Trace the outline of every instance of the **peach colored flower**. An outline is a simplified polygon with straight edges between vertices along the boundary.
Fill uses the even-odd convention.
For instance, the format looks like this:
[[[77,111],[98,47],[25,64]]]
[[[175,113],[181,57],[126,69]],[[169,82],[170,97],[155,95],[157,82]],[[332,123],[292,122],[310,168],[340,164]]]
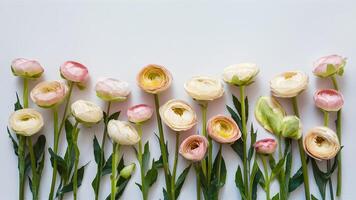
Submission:
[[[137,82],[139,87],[145,91],[149,93],[156,94],[164,91],[170,87],[172,81],[172,77],[170,73],[165,67],[159,65],[153,64],[151,64],[146,66],[142,69],[141,70],[137,76]]]
[[[60,72],[63,77],[64,78],[69,81],[71,81],[77,83],[85,83],[89,76],[87,67],[82,64],[78,62],[72,61],[67,61],[60,66]]]
[[[33,102],[37,104],[38,106],[46,108],[58,105],[59,104],[63,101],[66,96],[67,91],[68,89],[65,83],[64,83],[57,81],[44,81],[39,83],[31,90],[30,96]]]
[[[206,138],[204,136],[198,135],[192,135],[188,137],[181,143],[179,150],[179,153],[186,159],[195,162],[201,161],[205,156],[207,151],[208,146],[208,142]]]
[[[140,104],[133,106],[129,108],[128,107],[127,113],[128,119],[130,122],[137,123],[142,123],[148,120],[152,117],[153,111],[152,107],[148,105],[144,104]]]
[[[127,82],[111,78],[104,78],[99,80],[96,84],[95,88],[97,96],[105,101],[122,101],[126,100],[131,91],[130,90],[129,85]]]
[[[12,71],[15,76],[19,76],[25,78],[39,78],[42,74],[44,71],[44,70],[38,61],[35,60],[31,60],[23,58],[16,58],[18,59],[13,60],[11,66]]]
[[[232,143],[239,139],[241,136],[241,132],[236,123],[232,118],[225,116],[221,115],[217,115],[213,117],[208,121],[207,129],[210,137],[214,140],[219,143]]]

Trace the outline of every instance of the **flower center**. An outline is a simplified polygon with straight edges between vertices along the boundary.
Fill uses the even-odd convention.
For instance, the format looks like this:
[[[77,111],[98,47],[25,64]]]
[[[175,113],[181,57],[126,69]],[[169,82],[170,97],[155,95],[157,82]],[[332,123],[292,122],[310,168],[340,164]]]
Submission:
[[[296,75],[296,73],[294,72],[288,72],[284,74],[284,78],[286,79],[290,79]]]
[[[317,136],[315,139],[315,143],[319,146],[323,146],[322,145],[325,141],[325,139],[321,137]]]
[[[174,113],[180,116],[182,116],[184,113],[185,109],[183,108],[173,107],[172,110]]]

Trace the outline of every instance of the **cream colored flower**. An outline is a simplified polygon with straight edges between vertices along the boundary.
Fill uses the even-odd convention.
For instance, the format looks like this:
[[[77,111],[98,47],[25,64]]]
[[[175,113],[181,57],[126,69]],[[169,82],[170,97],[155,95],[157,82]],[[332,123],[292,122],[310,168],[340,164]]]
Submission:
[[[37,111],[33,109],[29,108],[24,108],[26,109],[21,109],[16,111],[10,116],[9,121],[9,125],[12,130],[17,134],[25,136],[31,136],[35,134],[41,130],[44,124],[43,118],[41,114]]]
[[[129,95],[131,91],[127,82],[116,79],[110,78],[101,78],[96,84],[95,88],[97,96],[105,101],[125,101]]]
[[[141,139],[137,131],[134,126],[133,126],[129,123],[124,121],[114,120],[110,120],[108,124],[108,134],[112,140],[121,145],[134,145],[139,142],[140,138]]]
[[[281,131],[282,121],[286,114],[283,108],[277,100],[272,97],[267,96],[263,96],[258,99],[258,100],[255,107],[255,117],[261,126],[263,126],[268,132],[278,135],[282,132]]]
[[[315,127],[308,131],[304,138],[303,142],[305,151],[308,155],[318,160],[328,160],[333,158],[336,156],[340,149],[340,145],[339,140],[335,132],[329,128],[322,126],[318,126],[320,127]]]
[[[255,76],[259,73],[259,69],[256,64],[252,63],[240,63],[242,64],[231,65],[225,68],[223,73],[223,77],[224,81],[230,84],[237,85],[237,86],[248,85],[252,83],[254,79]]]
[[[137,76],[137,81],[140,88],[149,93],[156,94],[162,92],[170,87],[172,81],[172,77],[169,71],[164,67],[159,65],[151,64],[145,67],[141,70]]]
[[[37,104],[38,106],[42,107],[47,108],[59,105],[65,98],[68,90],[67,86],[65,83],[58,81],[45,81],[38,83],[31,91],[30,96],[33,102]]]
[[[167,102],[163,105],[160,107],[159,112],[164,123],[172,129],[172,130],[177,131],[185,131],[191,129],[197,122],[197,117],[195,112],[191,107],[190,105],[183,101],[174,99]]]
[[[91,125],[100,122],[103,117],[103,112],[101,108],[97,105],[92,102],[83,100],[78,100],[71,105],[71,112],[78,122],[83,123],[87,125]]]
[[[193,99],[203,101],[207,101],[214,100],[222,96],[224,92],[224,89],[222,84],[220,80],[216,78],[207,76],[196,76],[187,81],[184,85],[184,87],[186,91]]]
[[[271,80],[270,82],[270,86],[273,96],[285,98],[295,97],[296,96],[308,87],[308,77],[304,72],[298,71],[289,71],[278,75]]]
[[[213,117],[208,121],[207,129],[210,137],[214,140],[219,143],[232,143],[239,139],[241,136],[241,132],[237,125],[233,119],[229,117],[221,115],[217,115]]]

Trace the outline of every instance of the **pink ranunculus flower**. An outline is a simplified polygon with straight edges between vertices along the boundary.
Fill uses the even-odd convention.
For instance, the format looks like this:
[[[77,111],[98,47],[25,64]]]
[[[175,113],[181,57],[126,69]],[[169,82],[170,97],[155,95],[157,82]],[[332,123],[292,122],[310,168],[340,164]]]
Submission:
[[[314,101],[316,106],[322,109],[322,110],[331,112],[333,111],[337,111],[341,109],[344,103],[344,99],[342,94],[338,91],[333,89],[322,89],[315,92],[314,97]]]
[[[266,138],[258,141],[253,145],[257,153],[264,154],[273,154],[275,151],[277,147],[277,143],[275,139],[270,138]]]
[[[201,161],[205,157],[207,150],[208,146],[208,142],[206,138],[206,137],[199,135],[192,135],[188,137],[181,143],[179,150],[179,153],[186,159],[195,162]]]
[[[330,55],[318,59],[314,64],[314,69],[313,71],[314,75],[318,76],[323,78],[331,76],[337,73],[337,74],[342,75],[343,73],[344,67],[346,63],[346,58],[343,57],[338,55]]]
[[[68,89],[67,85],[65,83],[58,81],[43,81],[36,85],[32,90],[30,94],[32,101],[41,107],[47,108],[55,106],[59,104],[65,99]]]
[[[44,71],[43,67],[41,66],[39,62],[35,60],[31,60],[23,58],[18,58],[14,60],[13,60],[11,65],[11,69],[13,73],[15,76],[19,76],[23,78],[39,78],[42,74]]]
[[[144,104],[139,104],[128,108],[127,112],[128,120],[133,123],[142,123],[148,120],[152,117],[153,111],[152,107],[148,105]]]
[[[207,126],[208,133],[210,137],[214,140],[219,143],[232,143],[239,139],[241,136],[241,132],[235,121],[230,117],[229,117],[222,115],[216,115],[209,120]]]
[[[60,68],[60,72],[63,78],[64,78],[69,81],[71,81],[77,83],[85,83],[89,76],[87,67],[80,63],[73,61],[67,61],[61,65]]]
[[[130,90],[129,85],[127,82],[112,78],[101,78],[96,84],[95,88],[97,96],[105,101],[122,101],[126,100],[131,91]]]

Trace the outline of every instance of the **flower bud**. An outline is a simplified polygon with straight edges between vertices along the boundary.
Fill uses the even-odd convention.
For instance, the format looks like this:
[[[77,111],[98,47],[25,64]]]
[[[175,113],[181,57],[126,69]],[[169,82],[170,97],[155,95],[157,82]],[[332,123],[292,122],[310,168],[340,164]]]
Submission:
[[[316,106],[325,111],[330,111],[328,112],[336,111],[340,110],[342,107],[344,103],[344,99],[342,94],[338,91],[333,89],[321,89],[323,90],[318,90],[314,95],[314,101]]]
[[[186,159],[191,161],[196,162],[203,160],[206,154],[208,146],[208,142],[206,138],[206,137],[199,135],[192,135],[188,137],[181,143],[179,150],[179,153]]]
[[[72,115],[76,118],[77,121],[86,125],[92,125],[100,122],[103,117],[103,112],[101,108],[99,106],[92,102],[83,100],[76,100],[71,106],[71,111]]]
[[[128,119],[130,122],[138,124],[138,123],[142,123],[148,120],[152,117],[153,111],[152,107],[148,105],[144,104],[139,104],[134,106],[133,106],[128,109],[127,112]]]
[[[66,84],[58,81],[44,81],[39,83],[32,89],[32,90],[30,94],[32,101],[36,104],[41,107],[47,108],[59,105],[65,99],[68,89]]]
[[[271,133],[278,135],[280,134],[281,130],[282,121],[285,115],[285,111],[278,101],[275,98],[266,96],[261,96],[258,100],[255,107],[255,117],[261,126],[262,126],[268,131]]]
[[[141,138],[140,137],[137,131],[134,126],[127,122],[118,120],[110,120],[108,124],[108,134],[113,141],[121,145],[134,145],[139,142]]]
[[[335,74],[342,75],[343,75],[344,69],[344,67],[346,63],[346,58],[343,57],[338,55],[330,55],[318,59],[314,64],[314,68],[313,73],[317,76],[323,78],[329,77]]]
[[[23,58],[18,58],[14,60],[13,61],[11,65],[11,69],[14,75],[17,76],[24,78],[39,78],[42,74],[44,71],[44,70],[38,61],[25,59]]]
[[[37,111],[33,109],[29,108],[24,108],[26,109],[21,109],[16,111],[10,116],[9,121],[9,125],[12,130],[17,134],[25,136],[31,136],[35,134],[41,130],[44,124],[43,118],[41,114]]]
[[[174,99],[167,102],[163,105],[160,107],[159,112],[162,119],[165,124],[175,131],[185,131],[191,129],[197,122],[197,117],[195,112],[191,107],[190,105],[183,101]]]
[[[67,80],[73,82],[82,84],[86,82],[89,76],[87,66],[86,68],[83,64],[73,61],[67,61],[61,65],[60,68],[60,72],[62,77]]]
[[[230,84],[236,85],[239,86],[248,85],[252,83],[255,77],[259,72],[259,69],[256,64],[252,63],[240,63],[242,64],[231,65],[225,68],[224,70],[223,77],[224,81]]]
[[[207,76],[197,76],[192,78],[184,84],[184,87],[186,91],[193,99],[203,101],[209,101],[214,100],[221,97],[224,93],[224,89],[222,84],[220,80],[216,78]]]
[[[170,87],[172,81],[172,77],[169,71],[164,67],[159,65],[151,64],[145,67],[141,70],[137,76],[137,81],[140,88],[149,93],[153,94],[157,94],[164,91]]]
[[[281,133],[283,137],[289,138],[297,140],[301,138],[302,134],[302,126],[299,118],[295,116],[287,116],[283,118],[281,128]]]
[[[134,164],[136,163],[133,163],[129,165],[124,167],[125,168],[121,169],[120,174],[120,176],[124,178],[124,179],[128,179],[132,174],[135,170],[136,165]]]
[[[221,115],[216,115],[209,120],[207,126],[208,133],[210,137],[214,140],[219,143],[232,143],[239,139],[241,136],[241,132],[233,119],[229,117]]]
[[[304,148],[304,149],[307,154],[315,159],[320,160],[328,160],[333,158],[336,156],[340,149],[340,143],[338,138],[335,132],[329,128],[322,126],[318,126],[320,127],[315,127],[308,131],[303,140]]]
[[[130,92],[129,84],[126,82],[111,78],[104,78],[99,80],[96,84],[95,88],[97,96],[105,101],[122,101],[126,100],[131,91]]]
[[[258,141],[253,145],[255,149],[256,152],[260,154],[273,154],[275,151],[277,147],[277,141],[276,143],[275,139],[270,138],[266,138]]]
[[[270,86],[273,96],[285,98],[295,97],[296,96],[308,87],[308,77],[304,72],[298,71],[289,71],[278,75],[271,80],[270,82]]]

